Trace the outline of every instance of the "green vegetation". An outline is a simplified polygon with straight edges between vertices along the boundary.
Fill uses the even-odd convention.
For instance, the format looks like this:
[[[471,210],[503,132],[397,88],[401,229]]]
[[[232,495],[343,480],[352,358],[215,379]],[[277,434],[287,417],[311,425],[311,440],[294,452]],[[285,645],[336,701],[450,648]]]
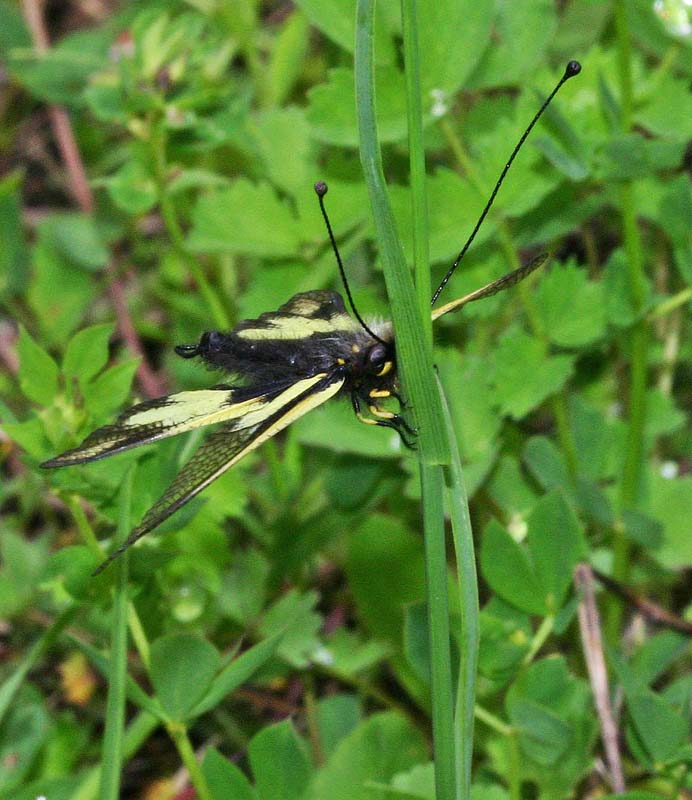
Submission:
[[[0,586],[3,656],[0,672],[0,800],[134,798],[155,790],[173,798],[188,782],[201,800],[450,800],[470,795],[475,800],[556,800],[613,794],[624,785],[631,800],[683,797],[692,790],[690,619],[692,392],[691,12],[682,2],[641,0],[379,1],[371,21],[371,0],[163,0],[52,4],[42,20],[37,0],[0,0],[0,52],[7,86],[0,108],[0,372],[3,469]],[[172,348],[273,309],[301,290],[342,287],[312,187],[318,178],[329,182],[328,207],[360,313],[394,318],[407,363],[400,368],[421,430],[417,453],[406,453],[394,432],[359,424],[345,401],[315,410],[235,467],[95,579],[90,572],[151,506],[200,441],[200,435],[175,438],[107,460],[47,473],[37,464],[76,444],[136,400],[222,381]],[[550,250],[552,263],[519,286],[439,320],[432,335],[417,312],[457,255],[518,138],[571,57],[581,60],[583,73],[565,86],[524,147],[474,245],[440,298],[446,303]],[[465,494],[469,494],[481,602],[477,615]],[[604,653],[609,685],[598,683],[599,654]],[[443,512],[450,528],[446,559],[441,523]],[[589,617],[594,592],[603,626]]]

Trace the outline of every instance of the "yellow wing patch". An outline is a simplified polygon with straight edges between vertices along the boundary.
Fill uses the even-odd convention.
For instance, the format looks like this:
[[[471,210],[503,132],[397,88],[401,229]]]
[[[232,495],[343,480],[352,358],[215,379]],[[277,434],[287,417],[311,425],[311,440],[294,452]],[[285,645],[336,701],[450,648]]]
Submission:
[[[285,428],[297,419],[337,394],[344,384],[344,378],[322,373],[290,386],[264,406],[265,414],[251,425],[239,424],[235,419],[227,422],[203,443],[183,468],[163,495],[146,514],[142,521],[131,533],[127,540],[99,566],[96,572],[100,571],[124,550],[175,512],[250,452]]]
[[[50,468],[66,466],[102,458],[141,445],[206,426],[232,421],[236,429],[252,427],[273,414],[283,405],[291,401],[322,378],[323,374],[295,382],[286,389],[267,392],[236,402],[234,397],[239,391],[227,388],[187,391],[137,405],[123,413],[114,423],[98,429],[89,435],[79,446],[45,462],[42,466]]]

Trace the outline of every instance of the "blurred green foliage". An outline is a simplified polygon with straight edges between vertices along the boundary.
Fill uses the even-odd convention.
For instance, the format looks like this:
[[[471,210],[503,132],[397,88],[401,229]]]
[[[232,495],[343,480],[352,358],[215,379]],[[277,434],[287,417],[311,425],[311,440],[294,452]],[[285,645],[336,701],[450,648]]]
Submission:
[[[49,50],[37,55],[18,3],[0,3],[0,47],[7,99],[1,103],[0,270],[3,462],[0,600],[4,642],[0,704],[0,798],[95,798],[104,684],[78,699],[61,668],[80,649],[94,672],[107,672],[112,576],[88,577],[99,557],[93,531],[108,542],[117,520],[118,486],[134,463],[133,524],[158,497],[199,439],[170,442],[46,476],[37,463],[75,444],[152,386],[199,389],[215,379],[173,353],[172,346],[276,307],[298,291],[340,286],[312,188],[317,178],[328,181],[330,213],[358,305],[364,314],[388,314],[358,156],[353,71],[354,1],[156,0],[100,5],[93,20],[75,2],[51,5]],[[601,748],[575,612],[572,570],[583,559],[626,578],[631,588],[683,616],[689,612],[692,404],[691,19],[685,3],[525,0],[515,3],[421,0],[419,7],[433,281],[443,275],[469,232],[515,142],[570,57],[581,60],[584,73],[567,85],[521,153],[468,257],[445,290],[447,301],[505,273],[541,249],[556,252],[550,268],[519,287],[439,321],[436,356],[464,459],[483,581],[474,798],[553,800],[611,790],[594,765]],[[367,800],[388,796],[433,799],[423,555],[414,464],[391,433],[358,424],[346,403],[313,412],[218,481],[131,552],[131,612],[139,625],[138,652],[130,661],[130,707],[152,715],[149,728],[130,717],[126,753],[147,765],[124,764],[123,797],[135,796],[156,777],[173,775],[179,763],[161,755],[161,726],[207,748],[196,790],[214,798]],[[632,798],[678,797],[691,790],[689,649],[682,635],[641,624],[609,626],[607,653],[614,693],[625,698],[619,719],[626,780]],[[384,0],[377,6],[378,115],[392,202],[409,260],[412,255],[399,3]],[[45,113],[50,102],[66,107],[93,196],[93,209],[74,201],[74,180]],[[646,378],[643,429],[632,428],[631,376],[638,362]],[[625,474],[634,435],[642,446],[634,485]],[[609,620],[619,622],[619,599],[603,596]],[[632,98],[623,89],[623,57],[632,73]],[[640,286],[632,273],[633,253],[646,269]],[[636,350],[634,331],[645,331],[646,349]],[[638,228],[622,230],[629,210]]]

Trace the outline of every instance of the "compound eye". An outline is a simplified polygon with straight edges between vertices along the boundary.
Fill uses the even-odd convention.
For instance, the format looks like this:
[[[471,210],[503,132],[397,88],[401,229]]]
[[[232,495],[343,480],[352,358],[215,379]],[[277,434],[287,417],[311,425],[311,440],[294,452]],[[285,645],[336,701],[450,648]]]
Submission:
[[[388,358],[389,355],[387,346],[381,344],[377,344],[371,348],[368,354],[368,361],[377,377],[384,376],[392,369],[393,365],[392,361]]]

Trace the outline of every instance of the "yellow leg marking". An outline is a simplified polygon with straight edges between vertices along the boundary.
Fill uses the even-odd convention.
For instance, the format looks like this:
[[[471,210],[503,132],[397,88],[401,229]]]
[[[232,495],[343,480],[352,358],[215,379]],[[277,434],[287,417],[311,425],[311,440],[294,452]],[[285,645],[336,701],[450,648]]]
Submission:
[[[369,411],[376,417],[382,419],[386,419],[390,420],[395,418],[395,414],[389,411],[380,408],[374,405],[369,406]]]
[[[356,415],[357,417],[362,423],[372,425],[376,425],[378,424],[376,419],[368,418],[369,417],[364,417],[361,412],[357,412]]]
[[[387,390],[382,390],[374,389],[369,392],[369,397],[374,398],[387,398],[391,396],[391,391]]]

